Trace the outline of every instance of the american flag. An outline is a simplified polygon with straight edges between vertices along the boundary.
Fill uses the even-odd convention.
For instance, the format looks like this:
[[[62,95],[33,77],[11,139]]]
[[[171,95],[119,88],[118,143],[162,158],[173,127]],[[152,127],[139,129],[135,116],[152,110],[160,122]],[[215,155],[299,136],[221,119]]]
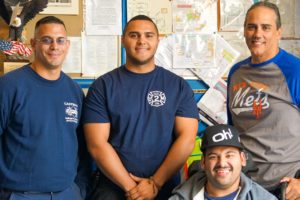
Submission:
[[[27,47],[22,43],[18,41],[7,41],[1,40],[0,43],[0,50],[3,51],[4,54],[11,55],[16,54],[16,53],[22,56],[27,56],[31,55],[32,51],[31,49]]]
[[[3,40],[0,40],[0,50],[3,51],[7,51],[11,49],[12,47],[12,46],[11,42]]]

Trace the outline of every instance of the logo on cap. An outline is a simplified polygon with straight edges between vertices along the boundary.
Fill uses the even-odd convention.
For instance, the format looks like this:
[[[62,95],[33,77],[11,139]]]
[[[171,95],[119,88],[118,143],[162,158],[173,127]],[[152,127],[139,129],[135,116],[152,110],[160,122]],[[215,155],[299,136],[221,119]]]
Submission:
[[[230,129],[227,130],[229,131],[222,130],[222,132],[215,134],[212,138],[213,141],[216,142],[220,142],[226,140],[230,140],[233,136],[233,134],[232,134]]]

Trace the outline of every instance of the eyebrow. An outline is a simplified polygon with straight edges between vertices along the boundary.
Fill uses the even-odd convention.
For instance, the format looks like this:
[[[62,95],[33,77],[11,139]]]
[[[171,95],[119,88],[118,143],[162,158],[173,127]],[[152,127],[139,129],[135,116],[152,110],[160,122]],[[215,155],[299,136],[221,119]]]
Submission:
[[[247,23],[246,26],[266,26],[270,27],[273,25],[271,24],[261,24],[251,23]]]
[[[238,151],[235,151],[231,150],[227,152],[226,153],[226,154],[231,153],[238,153]]]
[[[54,37],[46,35],[44,36],[39,37],[42,38],[67,38],[67,36],[62,36]]]
[[[262,26],[272,27],[272,25],[270,24],[262,24]]]
[[[134,31],[129,31],[128,34],[157,34],[155,32],[149,31],[144,32]]]
[[[225,154],[234,153],[240,153],[238,151],[230,150],[226,152],[225,153]],[[207,156],[214,155],[219,155],[217,153],[211,152],[207,154]]]
[[[207,154],[207,156],[214,155],[218,155],[216,153],[212,152],[211,152]]]

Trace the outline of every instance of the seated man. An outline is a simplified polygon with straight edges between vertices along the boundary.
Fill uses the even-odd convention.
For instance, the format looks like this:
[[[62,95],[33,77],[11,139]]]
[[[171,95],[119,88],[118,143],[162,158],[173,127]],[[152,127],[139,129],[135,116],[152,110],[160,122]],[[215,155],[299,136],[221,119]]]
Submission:
[[[175,188],[169,200],[211,200],[217,198],[220,200],[232,200],[236,199],[249,200],[267,199],[268,200],[276,200],[277,198],[247,177],[241,172],[242,167],[246,165],[246,159],[237,131],[234,127],[226,125],[215,125],[217,126],[208,127],[204,132],[201,149],[203,153],[201,164],[202,172],[198,172],[192,176],[189,180]]]

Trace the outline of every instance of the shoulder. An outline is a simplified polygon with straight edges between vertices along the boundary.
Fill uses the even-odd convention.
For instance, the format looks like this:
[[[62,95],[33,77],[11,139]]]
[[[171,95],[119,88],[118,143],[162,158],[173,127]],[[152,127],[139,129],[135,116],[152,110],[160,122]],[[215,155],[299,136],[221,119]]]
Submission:
[[[277,62],[276,62],[279,67],[286,76],[286,77],[290,76],[295,77],[300,77],[300,58],[282,49],[280,49],[281,56],[278,58]]]
[[[30,66],[27,65],[23,66],[17,69],[11,71],[7,73],[0,77],[3,78],[1,77],[8,78],[19,78],[19,76],[23,76],[23,75],[27,74],[27,72],[29,67]]]
[[[100,76],[93,81],[88,90],[87,97],[86,97],[87,99],[94,98],[92,94],[96,94],[96,96],[100,95],[100,96],[104,95],[105,91],[109,91],[112,90],[114,84],[118,84],[120,76],[124,76],[121,74],[124,73],[122,69],[122,65],[121,67],[117,67],[117,68]],[[119,88],[121,87],[116,87]]]
[[[248,65],[249,65],[249,64],[251,61],[251,57],[248,57],[248,58],[241,61],[233,65],[234,66],[230,69],[229,74],[228,76],[230,77],[236,70],[243,66]]]
[[[241,183],[242,187],[240,195],[242,198],[243,199],[251,199],[255,200],[256,199],[264,199],[273,200],[277,200],[277,198],[261,186],[255,182],[253,181],[244,174],[242,172],[241,177]],[[249,198],[250,197],[252,198]]]
[[[166,77],[171,79],[175,79],[179,81],[183,81],[184,79],[176,74],[160,66],[157,66],[157,68],[160,74]]]
[[[81,96],[82,99],[84,95],[84,94],[82,89],[78,83],[73,79],[64,73],[62,72],[61,76],[63,76],[62,79],[63,83],[62,81],[63,84],[68,86],[68,88],[70,88],[72,92],[76,93],[76,94]]]
[[[293,62],[298,64],[296,65],[300,65],[300,58],[293,54],[284,50],[285,49],[280,49],[280,53],[283,55],[279,58],[282,60],[283,60],[287,59],[289,62]]]
[[[96,85],[98,85],[102,83],[102,82],[106,82],[113,81],[120,75],[122,75],[123,71],[122,66],[121,66],[119,67],[118,67],[109,72],[106,73],[100,76],[96,79],[95,80],[92,85],[92,87]]]
[[[13,102],[16,97],[17,93],[23,94],[24,93],[28,90],[30,90],[28,85],[30,85],[30,80],[31,78],[28,72],[25,67],[20,67],[22,68],[17,69],[6,74],[0,77],[0,100],[2,105],[1,106],[7,105]]]
[[[181,91],[192,92],[192,90],[190,86],[187,81],[183,78],[164,68],[159,66],[157,66],[158,68],[158,73],[160,76],[160,77],[165,84],[166,82],[168,86],[171,82],[171,88],[174,92],[176,90]]]
[[[24,66],[22,67],[7,73],[2,76],[0,76],[0,85],[1,89],[8,87],[11,88],[19,86],[17,85],[22,85],[22,82],[28,80],[27,74],[27,66]]]
[[[206,181],[206,177],[204,173],[198,172],[197,172],[186,181],[181,184],[174,189],[172,193],[174,195],[179,195],[186,198],[183,199],[189,199],[189,197],[192,197],[196,195],[204,186]]]

